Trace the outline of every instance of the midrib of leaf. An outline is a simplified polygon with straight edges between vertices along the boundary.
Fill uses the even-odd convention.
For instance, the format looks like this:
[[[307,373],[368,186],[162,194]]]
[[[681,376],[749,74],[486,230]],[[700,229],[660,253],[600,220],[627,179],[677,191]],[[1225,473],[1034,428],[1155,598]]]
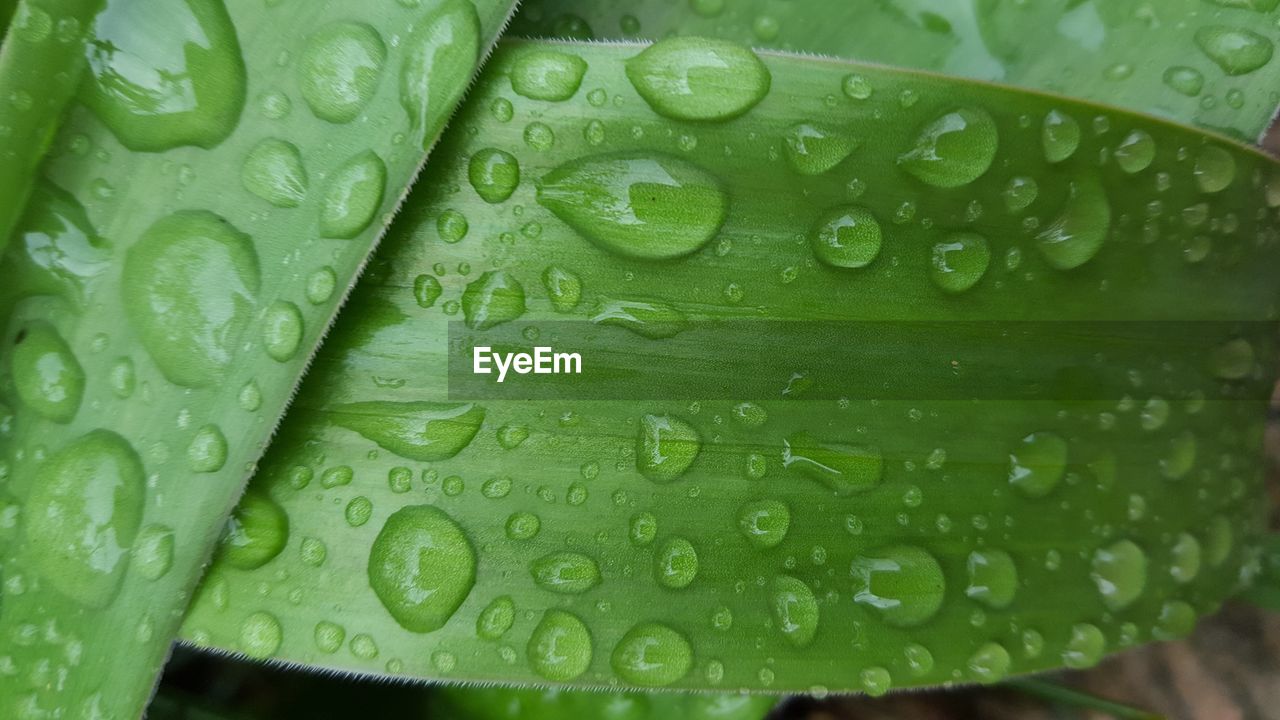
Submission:
[[[1044,350],[1018,355],[1015,371],[1048,378],[1063,367],[1056,348],[1093,340],[1058,336],[1056,321],[1253,321],[1256,358],[1267,358],[1277,247],[1265,190],[1277,168],[1258,152],[1176,125],[1078,101],[844,61],[764,55],[773,83],[767,98],[740,119],[711,124],[665,120],[636,95],[622,65],[641,46],[511,43],[487,68],[313,369],[252,487],[288,517],[288,531],[258,534],[261,564],[226,555],[212,567],[182,634],[197,644],[373,675],[601,688],[633,685],[610,660],[624,635],[639,623],[659,622],[687,639],[694,661],[671,688],[879,692],[884,671],[895,688],[977,680],[1097,660],[1103,652],[1188,631],[1179,614],[1209,612],[1251,572],[1262,527],[1257,446],[1271,370],[1226,385],[1205,371],[1211,346],[1188,347],[1175,329],[1143,356],[1128,356],[1113,368],[1134,383],[1128,398],[1099,405],[1012,401],[762,400],[768,423],[751,429],[733,420],[736,400],[574,401],[481,400],[485,420],[474,440],[453,459],[417,462],[340,426],[352,402],[449,401],[447,340],[465,288],[498,270],[520,282],[528,309],[517,322],[465,338],[515,337],[521,328],[592,317],[603,300],[664,302],[690,319],[1034,321]],[[621,258],[590,243],[537,203],[534,184],[567,161],[621,152],[679,158],[711,172],[729,195],[729,217],[714,239],[690,258],[658,263]],[[476,553],[476,582],[443,628],[422,634],[400,626],[367,583],[373,541],[396,510],[427,504],[441,508],[464,531]],[[853,563],[887,546],[917,546],[939,560],[945,581],[944,603],[927,625],[896,628],[854,595]],[[957,108],[984,108],[999,130],[993,169],[959,190],[932,189],[904,172],[899,161],[928,123]],[[884,459],[884,481],[872,491],[843,497],[781,465],[782,441],[803,430],[830,441],[877,448]],[[1097,255],[1073,271],[1051,268],[1035,239],[1063,213],[1072,187],[1097,182],[1113,218]],[[877,260],[863,270],[835,270],[815,261],[808,235],[825,209],[861,205],[878,217],[886,239]],[[647,414],[681,417],[700,433],[703,448],[687,475],[669,484],[652,483],[636,467],[638,420]],[[591,633],[589,667],[573,679],[549,677],[532,668],[534,630],[553,609],[578,616]],[[570,52],[590,66],[579,91],[565,103],[534,101],[513,93],[508,79],[522,52]],[[1025,436],[1049,431],[1069,440],[1068,475],[1047,498],[1027,498],[1009,484],[1010,456]],[[948,297],[927,276],[934,245],[961,229],[985,235],[992,257],[981,283],[967,293]],[[1142,547],[1147,568],[1140,598],[1118,610],[1106,607],[1092,574],[1099,551],[1122,539]],[[859,147],[826,174],[798,176],[788,163],[784,136],[803,123],[856,137]],[[1007,552],[1017,568],[1018,588],[1009,607],[991,607],[967,596],[969,554],[980,549]],[[782,575],[802,581],[818,601],[818,635],[802,648],[787,641],[769,604]],[[562,550],[586,555],[601,569],[602,582],[579,594],[551,593],[530,575],[534,562]],[[485,203],[467,180],[469,160],[487,147],[508,151],[519,161],[522,181],[510,199]],[[758,551],[737,528],[744,503],[778,501],[790,508],[791,527],[778,547]],[[697,577],[682,590],[660,586],[654,575],[658,547],[675,537],[688,539],[700,557]],[[1046,161],[1041,126],[1052,111],[1083,127],[1079,147],[1063,162]],[[581,303],[566,315],[554,311],[540,276],[552,265],[574,272],[584,287]],[[1192,168],[1220,150],[1234,159],[1234,181],[1222,192],[1203,192]],[[957,369],[1011,360],[1001,344],[977,337],[956,341]],[[1157,152],[1149,166],[1131,175],[1110,154],[1137,130],[1149,135]],[[708,362],[737,357],[741,372],[755,372],[758,338],[690,349]],[[513,625],[499,638],[477,636],[481,612],[504,595],[514,604]],[[1184,533],[1206,558],[1192,580],[1177,581],[1169,571]],[[625,372],[664,361],[677,336],[609,366]],[[1194,442],[1194,467],[1175,481],[1161,475],[1173,446]],[[1009,209],[1006,192],[1014,177],[1036,180],[1037,198],[1023,209]],[[442,240],[439,220],[449,209],[465,215],[470,229],[458,243]],[[525,541],[510,538],[505,526],[517,512],[537,515],[541,530]],[[629,542],[629,524],[642,512],[657,519],[654,543]],[[839,94],[844,76],[862,74],[875,91],[864,101]],[[251,633],[267,617],[283,628],[279,647],[262,646]],[[748,452],[762,453],[769,473],[754,481],[743,472]],[[552,132],[555,145],[541,152],[527,142],[536,122]],[[515,427],[529,431],[519,446],[506,450],[498,437]],[[1163,401],[1172,409],[1162,422],[1141,419]],[[442,287],[430,304],[419,290],[429,277]],[[983,668],[1002,649],[1009,663],[994,674]],[[1186,259],[1199,237],[1209,239],[1208,255]],[[510,493],[485,492],[493,479],[510,478]],[[428,584],[441,573],[427,566],[416,580]],[[1100,633],[1104,644],[1068,654]]]
[[[196,84],[194,116],[149,130],[123,120],[132,150],[84,104],[74,104],[43,168],[40,188],[3,259],[5,330],[3,469],[8,480],[0,495],[6,518],[0,552],[4,575],[0,715],[25,718],[60,713],[110,717],[139,716],[215,539],[321,336],[472,74],[513,9],[509,0],[438,0],[354,8],[344,3],[234,4],[225,10],[214,0],[152,6],[121,0],[98,17],[97,52],[134,53],[169,64],[142,82],[170,82],[166,111],[192,100],[183,83]],[[381,43],[386,57],[365,101],[343,109],[303,97],[308,42],[334,30],[366,50]],[[468,13],[478,18],[472,53],[434,67],[425,116],[401,104],[401,69],[424,36],[442,16],[463,18],[441,36],[466,42]],[[346,162],[378,155],[387,171],[368,222],[319,224],[318,216],[351,196],[326,192]],[[293,144],[308,178],[265,189],[244,177],[247,156],[269,138]],[[157,245],[143,246],[149,229],[179,223],[158,246],[187,241],[188,254],[159,269],[145,262],[157,257]],[[77,368],[45,386],[19,366],[23,354]],[[202,332],[168,334],[170,313],[187,311]],[[349,46],[318,48],[316,61],[360,57]],[[222,63],[183,71],[181,64],[211,57]],[[178,275],[162,288],[150,285],[164,268]],[[244,62],[243,97],[236,97],[236,66]],[[229,117],[211,122],[209,101]],[[162,324],[148,337],[141,318]],[[177,55],[149,46],[175,42]],[[190,288],[200,300],[172,299]],[[85,84],[78,99],[87,104],[92,84]],[[218,37],[228,27],[238,43]],[[126,281],[125,264],[138,263]]]
[[[1280,38],[1280,9],[1258,10],[1254,4],[1209,0],[1168,0],[1157,3],[1135,0],[1039,0],[1030,3],[1007,0],[846,0],[839,2],[768,0],[721,2],[717,0],[533,0],[525,5],[511,31],[524,36],[591,38],[661,38],[672,34],[722,37],[758,47],[834,55],[1041,89],[1188,122],[1254,142],[1271,123],[1280,101],[1273,89],[1280,80],[1280,60],[1272,59],[1248,73],[1232,62],[1232,71],[1205,52],[1196,34],[1223,30],[1255,36],[1271,53]]]

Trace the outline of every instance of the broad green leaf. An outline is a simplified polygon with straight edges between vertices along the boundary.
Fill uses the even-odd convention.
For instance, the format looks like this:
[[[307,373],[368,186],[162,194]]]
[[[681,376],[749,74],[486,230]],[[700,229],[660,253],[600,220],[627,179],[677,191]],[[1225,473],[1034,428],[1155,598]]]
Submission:
[[[12,31],[5,34],[0,51],[0,125],[3,130],[3,149],[0,153],[0,251],[6,246],[36,183],[37,168],[52,144],[65,109],[75,94],[85,65],[85,33],[104,4],[104,0],[26,0],[20,3],[0,2],[0,33],[4,32],[14,16]]]
[[[271,559],[235,563],[235,540],[208,573],[182,634],[200,645],[373,675],[573,687],[863,691],[977,681],[1055,667],[1093,665],[1107,652],[1181,634],[1253,576],[1262,526],[1260,439],[1270,382],[1277,254],[1272,159],[1213,135],[1078,101],[870,65],[765,53],[757,60],[718,43],[670,41],[653,46],[513,42],[491,61],[319,357],[252,486],[285,524],[232,526]],[[503,386],[467,371],[471,346],[574,349],[591,341],[578,376],[528,376]],[[547,75],[562,92],[527,86],[527,63],[586,68],[583,78]],[[691,98],[709,96],[718,118],[679,121]],[[876,90],[864,99],[840,94],[850,74]],[[1099,378],[1112,394],[1086,394]]]
[[[761,720],[778,701],[773,697],[756,695],[601,693],[569,692],[558,690],[530,690],[495,688],[440,688],[435,693],[431,717],[443,720],[557,720],[574,717],[608,720]]]
[[[139,715],[203,566],[316,343],[513,5],[506,0],[437,0],[357,6],[339,2],[286,4],[113,0],[89,28],[49,15],[48,53],[67,52],[59,33],[89,30],[87,72],[0,268],[4,331],[0,469],[3,515],[0,716],[130,717]],[[253,524],[232,540],[250,546],[228,556],[248,565],[259,561]],[[33,2],[16,21],[9,42],[39,26]],[[270,504],[240,508],[244,522],[271,522]]]
[[[519,35],[579,38],[662,38],[672,34],[721,37],[760,47],[832,55],[1031,87],[1185,121],[1253,141],[1269,127],[1280,101],[1274,88],[1280,80],[1280,61],[1275,60],[1275,44],[1280,41],[1280,4],[1265,0],[898,0],[532,0],[524,5],[511,31]],[[854,96],[876,92],[854,75],[843,85],[843,93]]]

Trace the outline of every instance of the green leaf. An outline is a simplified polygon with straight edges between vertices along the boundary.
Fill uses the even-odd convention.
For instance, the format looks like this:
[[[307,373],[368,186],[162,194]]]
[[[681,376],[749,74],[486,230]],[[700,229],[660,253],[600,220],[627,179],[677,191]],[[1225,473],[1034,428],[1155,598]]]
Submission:
[[[493,58],[325,346],[253,483],[290,518],[281,552],[256,570],[214,563],[182,632],[196,644],[372,675],[572,687],[864,691],[975,681],[1097,661],[1107,652],[1182,634],[1250,578],[1262,530],[1260,439],[1270,382],[1277,254],[1273,160],[1227,140],[1131,113],[1009,88],[827,59],[761,54],[771,88],[746,114],[724,121],[686,120],[632,72],[637,57],[677,51],[667,70],[680,77],[710,58],[685,42],[655,46],[511,43]],[[472,345],[528,349],[536,342],[584,352],[582,376],[512,376],[504,386],[469,372]],[[577,94],[564,101],[529,99],[512,84],[524,56],[573,55],[587,66]],[[468,442],[430,459],[416,452],[446,407],[484,415]],[[498,203],[472,165],[499,152],[519,169],[519,183]],[[1072,153],[1045,147],[1044,125],[1067,117],[1082,129]],[[739,72],[708,91],[734,94],[759,80]],[[866,99],[839,93],[851,73],[875,89]],[[795,143],[816,133],[850,138],[834,145]]]
[[[432,709],[440,717],[452,720],[557,720],[570,717],[595,718],[623,718],[635,720],[762,720],[776,703],[776,698],[767,696],[700,694],[577,693],[557,690],[529,690],[494,688],[441,688],[436,691]]]
[[[1036,88],[1193,123],[1252,141],[1264,134],[1280,104],[1270,89],[1280,80],[1280,61],[1275,61],[1275,44],[1280,41],[1280,6],[1274,3],[1227,0],[1036,0],[852,0],[816,3],[749,0],[533,0],[524,4],[511,31],[517,35],[577,38],[664,38],[672,34],[713,36],[759,47],[831,55]],[[856,96],[873,92],[857,73],[848,78],[843,92]]]
[[[0,2],[0,32],[8,28],[11,16],[15,19],[0,48],[0,123],[5,130],[3,151],[0,155],[0,251],[5,248],[18,222],[38,176],[37,169],[53,142],[65,110],[75,94],[85,66],[85,33],[104,4],[103,0],[25,0],[19,3]]]
[[[0,716],[138,717],[218,534],[329,321],[513,6],[508,0],[393,2],[356,10],[346,3],[262,4],[112,0],[101,14],[76,21],[71,11],[90,4],[33,0],[22,5],[0,58],[0,84],[43,82],[38,129],[53,132],[58,93],[77,84],[72,67],[89,67],[38,177],[6,161],[4,173],[35,184],[32,200],[0,263],[3,358],[0,487],[0,562],[4,579]],[[268,496],[251,493],[233,518],[219,563],[242,568],[262,567],[288,538],[289,519]],[[28,141],[19,122],[5,148],[39,159],[43,142]],[[251,641],[268,648],[279,628],[260,616],[251,628]],[[20,199],[19,190],[4,184],[4,204]]]

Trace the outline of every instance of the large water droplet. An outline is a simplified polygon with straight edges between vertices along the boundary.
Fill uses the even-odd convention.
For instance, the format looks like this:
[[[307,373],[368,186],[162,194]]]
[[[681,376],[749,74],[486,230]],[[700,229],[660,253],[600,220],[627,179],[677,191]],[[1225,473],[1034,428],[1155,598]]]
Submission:
[[[590,665],[593,653],[591,634],[585,624],[576,616],[567,612],[553,609],[546,611],[530,637],[527,648],[528,661],[534,672],[546,679],[558,682],[567,682],[583,674]]]
[[[595,560],[583,554],[565,551],[548,554],[531,562],[530,571],[536,583],[544,589],[563,594],[580,594],[599,584],[602,580],[598,565]]]
[[[1069,196],[1059,216],[1037,236],[1037,245],[1045,259],[1051,266],[1060,270],[1074,269],[1086,263],[1098,253],[1107,237],[1111,224],[1111,208],[1105,192],[1097,180],[1089,179],[1071,183]]]
[[[1097,626],[1087,623],[1082,623],[1072,626],[1071,635],[1063,651],[1062,656],[1063,663],[1069,668],[1080,669],[1091,667],[1095,665],[1100,661],[1106,650],[1106,639],[1104,634]]]
[[[241,180],[244,187],[250,192],[277,207],[290,208],[300,205],[308,189],[309,182],[299,149],[294,144],[275,138],[268,138],[259,142],[248,154],[242,167]]]
[[[686,587],[692,583],[698,574],[699,564],[697,552],[689,540],[682,537],[672,537],[663,542],[659,547],[654,557],[654,572],[657,582],[667,588],[678,589]]]
[[[800,175],[817,175],[827,172],[843,161],[858,147],[859,143],[856,139],[842,132],[809,123],[800,123],[791,127],[784,136],[786,154],[790,165]]]
[[[462,308],[467,326],[475,330],[485,330],[506,322],[512,321],[523,315],[526,309],[526,298],[523,286],[511,275],[504,271],[488,271],[466,286],[462,296]]]
[[[154,6],[115,0],[97,16],[87,49],[90,71],[84,100],[123,143],[132,150],[159,151],[182,145],[214,147],[234,130],[245,102],[246,72],[234,27],[221,0],[181,0]]]
[[[1065,473],[1067,461],[1068,447],[1066,440],[1053,432],[1037,432],[1026,436],[1009,454],[1008,480],[1011,484],[1029,497],[1042,497],[1050,493],[1060,481]]]
[[[1011,658],[1007,650],[1000,644],[993,642],[988,642],[983,645],[968,658],[967,667],[971,676],[979,683],[988,684],[998,682],[1004,679],[1008,674],[1011,663]]]
[[[865,208],[856,206],[830,208],[820,217],[810,234],[810,240],[815,256],[825,264],[840,268],[861,268],[870,264],[880,252],[883,237],[881,225],[872,213]]]
[[[1133,174],[1143,171],[1154,161],[1156,153],[1156,144],[1150,134],[1142,130],[1134,130],[1115,148],[1114,155],[1117,164],[1125,173]]]
[[[277,652],[283,640],[283,629],[278,619],[268,612],[258,611],[247,616],[240,626],[239,633],[239,645],[241,650],[250,657],[262,659],[271,657]]]
[[[626,74],[636,90],[655,112],[666,117],[679,120],[723,121],[742,115],[768,95],[772,79],[769,70],[749,48],[729,41],[695,37],[675,37],[661,40],[626,62]]]
[[[990,607],[998,609],[1008,607],[1015,596],[1018,586],[1018,576],[1016,566],[1012,558],[1007,552],[993,549],[971,551],[967,560],[968,585],[965,590],[966,595]]]
[[[912,627],[922,624],[934,616],[942,605],[945,589],[945,580],[940,566],[933,556],[917,546],[896,545],[857,555],[851,566],[855,602],[875,608],[886,623],[898,627]]]
[[[697,251],[717,233],[727,216],[729,199],[717,179],[700,167],[681,159],[660,154],[622,153],[587,157],[569,162],[548,173],[538,182],[537,201],[583,236],[605,249],[625,256],[646,259],[666,259],[680,257]]]
[[[662,624],[649,622],[635,626],[625,634],[615,647],[611,656],[611,666],[620,678],[631,684],[649,687],[659,687],[669,685],[684,677],[692,667],[693,651],[687,639],[679,632]]]
[[[684,420],[674,416],[645,415],[640,420],[636,449],[636,464],[640,473],[653,482],[666,483],[674,481],[685,473],[696,458],[701,448],[701,437],[695,428]]]
[[[737,523],[739,531],[752,545],[761,550],[773,548],[780,544],[785,538],[790,527],[791,515],[787,505],[778,500],[761,500],[749,501],[739,508],[737,515]]]
[[[7,302],[7,298],[39,294],[61,295],[78,306],[83,305],[88,283],[110,266],[109,248],[90,223],[87,213],[71,194],[47,182],[38,182],[33,189],[20,225],[14,233],[10,247],[4,259],[9,271],[5,288],[0,291],[0,302]]]
[[[975,233],[956,233],[948,236],[945,240],[934,245],[930,270],[930,277],[936,286],[948,293],[959,293],[971,289],[983,277],[990,263],[991,254],[986,238]]]
[[[227,521],[218,550],[218,559],[236,568],[247,570],[259,568],[277,556],[286,545],[289,534],[289,519],[283,508],[268,496],[260,491],[250,490],[245,493]]]
[[[193,437],[187,448],[188,467],[194,472],[205,473],[219,471],[226,462],[228,451],[227,441],[221,430],[215,424],[208,424],[199,429]]]
[[[12,380],[16,393],[23,404],[45,418],[61,423],[68,423],[75,417],[83,396],[85,377],[83,369],[70,347],[54,327],[45,321],[31,322],[21,329],[10,352]]]
[[[520,50],[512,67],[510,77],[513,90],[518,94],[531,99],[549,101],[561,101],[569,99],[578,91],[588,64],[579,56],[541,48],[531,47]]]
[[[462,528],[442,510],[428,505],[406,506],[391,514],[372,544],[368,564],[369,584],[381,602],[398,624],[412,632],[425,633],[441,628],[465,600],[475,582],[477,559],[475,551]]]
[[[518,160],[508,152],[494,148],[487,148],[478,151],[471,157],[468,174],[470,183],[480,197],[487,202],[493,204],[501,203],[510,197],[518,185],[520,178],[520,170]]]
[[[789,436],[784,443],[782,458],[784,468],[827,485],[838,495],[848,495],[867,490],[879,484],[883,473],[883,457],[878,448],[819,441],[804,431]]]
[[[643,337],[651,339],[663,339],[673,337],[687,329],[689,325],[688,319],[681,311],[666,303],[638,300],[603,298],[600,302],[596,313],[591,319],[593,323],[621,327]]]
[[[1236,163],[1233,155],[1222,148],[1210,145],[1203,148],[1197,157],[1194,168],[1194,176],[1200,189],[1207,193],[1216,193],[1226,189],[1234,181],[1236,173]]]
[[[117,592],[125,570],[128,552],[136,537],[142,516],[145,490],[143,465],[135,451],[121,436],[106,430],[94,430],[68,444],[41,464],[35,472],[23,519],[27,548],[38,572],[51,587],[87,607],[102,607],[109,603]]]
[[[1221,68],[1227,74],[1233,76],[1248,74],[1266,65],[1272,59],[1274,47],[1271,41],[1264,36],[1247,29],[1216,25],[1199,28],[1195,34],[1195,42],[1204,54]]]
[[[309,36],[299,58],[299,84],[303,98],[316,116],[331,123],[347,123],[357,118],[376,91],[386,57],[386,47],[381,37],[374,28],[364,23],[343,21],[326,25]]]
[[[320,213],[320,230],[323,237],[347,239],[356,237],[371,223],[382,201],[386,186],[386,167],[381,158],[372,151],[366,151],[351,158],[333,172],[325,188]]]
[[[218,216],[204,211],[181,211],[155,222],[127,252],[122,283],[125,311],[141,341],[166,378],[179,385],[201,387],[217,383],[229,365],[253,305],[260,281],[257,256],[249,238]]]
[[[897,158],[900,167],[923,182],[936,187],[953,188],[968,184],[985,174],[994,160],[998,145],[998,133],[995,122],[986,111],[975,108],[961,108],[941,116],[921,129],[914,148]]]
[[[421,462],[435,462],[453,457],[468,445],[479,430],[486,414],[482,407],[469,403],[403,402],[371,401],[341,405],[329,413],[330,420],[340,426],[354,431],[400,457]]]
[[[412,26],[405,44],[405,53],[400,72],[400,98],[423,147],[430,146],[461,98],[473,73],[480,51],[480,23],[474,7],[468,0],[444,0],[438,7]]]
[[[1172,600],[1163,604],[1160,612],[1152,629],[1152,634],[1155,639],[1165,641],[1179,639],[1190,635],[1196,626],[1197,615],[1193,607],[1186,602],[1178,600]]]
[[[813,592],[805,583],[791,576],[781,575],[772,580],[769,602],[774,621],[779,631],[796,647],[804,647],[810,644],[816,635],[819,623],[819,608]]]
[[[1143,550],[1130,540],[1121,540],[1106,547],[1100,548],[1093,554],[1091,576],[1106,606],[1113,611],[1121,610],[1134,602],[1142,593],[1146,585],[1147,569],[1147,558]]]

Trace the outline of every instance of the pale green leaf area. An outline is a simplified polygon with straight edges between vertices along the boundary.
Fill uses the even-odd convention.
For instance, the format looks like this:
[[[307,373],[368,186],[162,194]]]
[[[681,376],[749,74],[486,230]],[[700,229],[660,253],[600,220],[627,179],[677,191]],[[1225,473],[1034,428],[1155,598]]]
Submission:
[[[230,529],[182,631],[194,644],[376,676],[602,689],[659,688],[765,692],[866,692],[951,683],[990,682],[1046,668],[1091,666],[1109,652],[1182,635],[1256,574],[1263,527],[1261,437],[1270,385],[1277,254],[1275,163],[1251,149],[1177,125],[1073,100],[844,61],[752,53],[721,42],[676,40],[652,46],[531,42],[506,44],[488,66],[319,356]],[[448,345],[490,339],[556,345],[568,320],[635,350],[600,360],[624,388],[638,367],[731,357],[733,374],[762,373],[773,389],[760,398],[717,395],[733,378],[703,371],[678,400],[451,398]],[[748,334],[711,345],[685,341],[713,323],[749,321],[933,321],[955,335],[936,365],[953,374],[944,394],[912,394],[910,384],[884,388],[884,396],[843,394],[865,368],[847,364],[835,377],[753,362],[770,344]],[[1021,377],[1053,378],[1065,401],[1001,395]],[[958,322],[1028,323],[1019,338],[957,332]],[[1072,399],[1074,384],[1096,375],[1118,380],[1115,396]],[[1121,319],[1163,329],[1143,342],[1126,334]],[[1000,361],[1019,364],[1006,380],[978,370]],[[852,75],[873,92],[845,94]]]
[[[578,38],[662,38],[672,34],[721,37],[760,47],[839,56],[1037,88],[1185,121],[1252,141],[1262,136],[1280,103],[1280,61],[1275,60],[1275,44],[1280,41],[1280,4],[1270,0],[937,0],[639,0],[531,0],[523,5],[511,32],[522,35]],[[857,82],[849,89],[865,93]]]
[[[0,261],[3,361],[0,377],[0,565],[3,569],[0,632],[0,717],[137,717],[145,703],[204,564],[313,349],[513,5],[505,0],[440,0],[381,4],[358,13],[346,2],[113,1],[89,24],[62,14],[37,15],[52,3],[23,2],[3,51],[40,53],[87,70],[42,170],[26,213]],[[3,71],[0,84],[29,76]],[[56,72],[56,67],[22,66],[26,72]],[[87,33],[83,49],[69,40]]]

